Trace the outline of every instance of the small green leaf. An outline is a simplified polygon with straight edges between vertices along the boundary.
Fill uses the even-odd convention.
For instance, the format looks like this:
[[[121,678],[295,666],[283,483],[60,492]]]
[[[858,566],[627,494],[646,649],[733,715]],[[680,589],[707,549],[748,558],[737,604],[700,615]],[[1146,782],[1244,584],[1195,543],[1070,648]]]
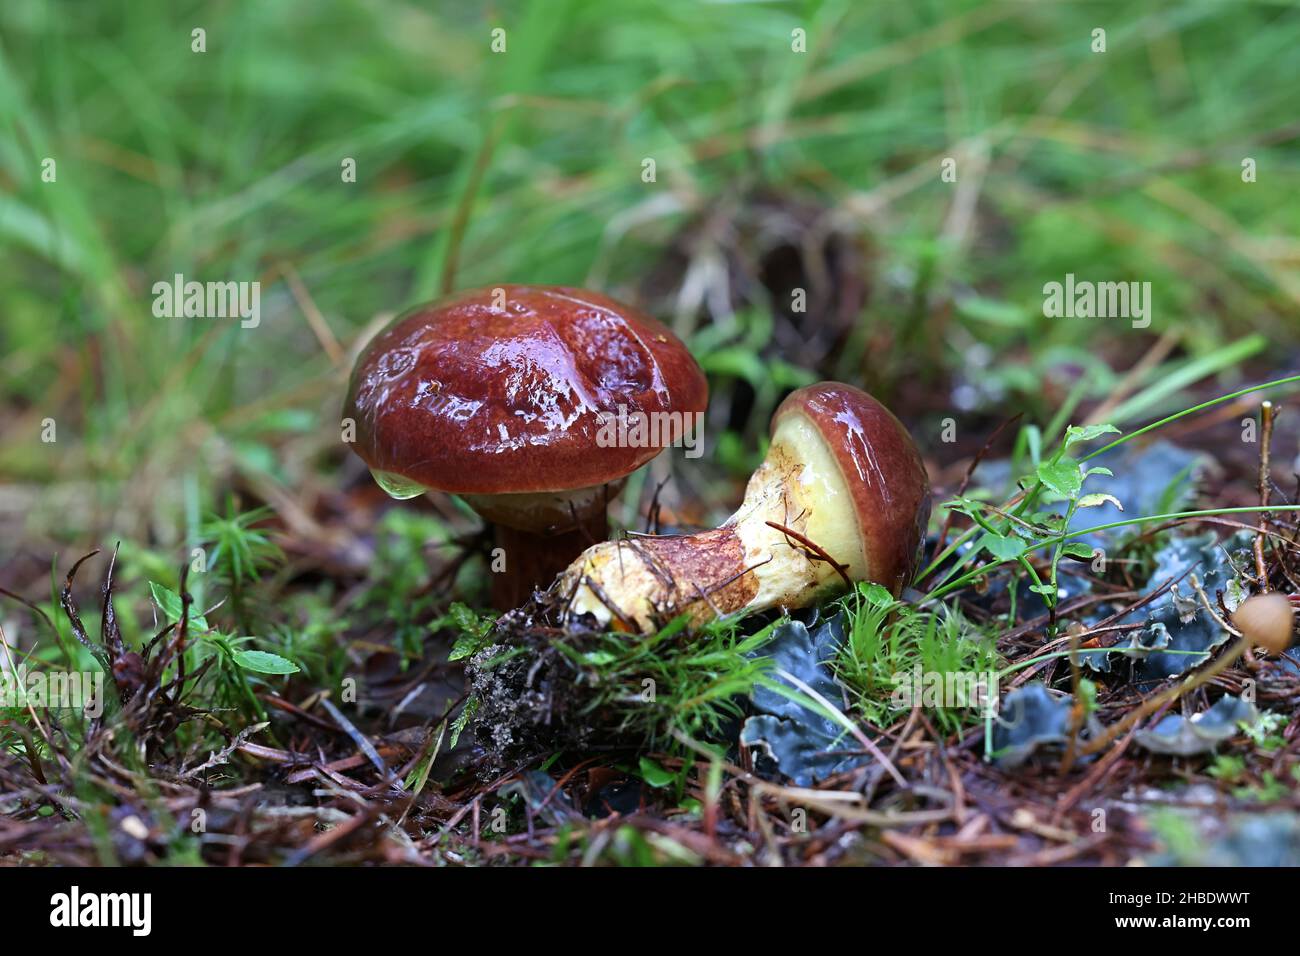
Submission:
[[[169,622],[178,622],[181,616],[183,603],[179,594],[165,587],[154,582],[150,582],[150,590],[155,601]],[[209,625],[204,615],[195,612],[192,605],[189,621],[195,626],[204,630],[210,630]]]
[[[446,615],[432,622],[429,630],[436,631],[449,626],[460,632],[449,655],[449,661],[453,662],[470,657],[493,643],[491,635],[495,619],[490,615],[479,615],[461,602],[453,602]]]
[[[449,654],[448,661],[453,662],[473,656],[480,649],[481,639],[478,634],[462,633],[456,640]]]
[[[1061,550],[1064,555],[1070,556],[1087,560],[1091,560],[1096,555],[1096,549],[1092,546],[1077,541],[1066,543]]]
[[[652,787],[659,788],[670,786],[676,779],[675,775],[666,770],[648,758],[642,757],[639,762],[640,773],[643,780]]]
[[[154,582],[150,582],[150,589],[154,599],[169,620],[178,620],[181,614],[183,603],[178,594],[165,587]]]
[[[480,708],[480,700],[476,697],[471,697],[466,704],[452,725],[452,733],[448,749],[454,749],[457,745],[461,734]]]
[[[453,602],[447,615],[453,625],[463,631],[477,633],[483,632],[486,626],[483,620],[471,609],[466,605],[460,602]]]
[[[279,675],[286,675],[299,672],[299,667],[291,661],[271,652],[255,651],[239,651],[234,654],[233,659],[237,665],[244,669],[264,674]]]
[[[858,592],[872,607],[883,608],[890,607],[895,603],[895,599],[888,589],[876,583],[870,582],[863,582],[858,584]]]
[[[1024,543],[1016,538],[1000,536],[986,533],[979,541],[979,546],[990,553],[993,557],[1001,561],[1007,561],[1015,559],[1024,553],[1025,547]]]
[[[1077,443],[1090,441],[1106,434],[1121,434],[1120,429],[1110,424],[1096,424],[1083,426],[1068,426],[1063,447],[1068,448]]]
[[[1055,462],[1050,461],[1041,463],[1037,469],[1037,476],[1047,488],[1063,498],[1070,499],[1077,495],[1082,485],[1082,475],[1079,463],[1068,457],[1063,457]]]

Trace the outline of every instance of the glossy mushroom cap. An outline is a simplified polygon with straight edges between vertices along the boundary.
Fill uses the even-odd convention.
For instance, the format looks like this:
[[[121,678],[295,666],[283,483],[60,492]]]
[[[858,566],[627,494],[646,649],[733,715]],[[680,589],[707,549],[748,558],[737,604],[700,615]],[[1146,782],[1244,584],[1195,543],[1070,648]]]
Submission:
[[[357,359],[343,413],[356,421],[356,451],[374,471],[416,486],[467,496],[477,508],[482,496],[547,494],[599,488],[622,479],[682,436],[665,429],[641,447],[622,447],[599,441],[605,415],[675,413],[688,427],[708,403],[705,377],[685,346],[660,322],[600,294],[567,287],[503,286],[464,292],[405,313],[380,332]]]
[[[1248,640],[1272,654],[1282,654],[1289,647],[1295,628],[1295,611],[1286,595],[1276,592],[1255,594],[1243,602],[1232,615],[1232,623]]]
[[[846,498],[844,509],[823,507],[809,515],[807,535],[848,566],[851,579],[876,581],[897,594],[916,575],[931,508],[930,485],[923,461],[908,431],[884,406],[862,390],[838,382],[823,382],[798,390],[786,398],[772,417],[773,446],[784,444],[813,467],[803,469],[804,480],[822,481],[825,486],[818,491],[818,501]],[[835,476],[828,481],[816,476]]]

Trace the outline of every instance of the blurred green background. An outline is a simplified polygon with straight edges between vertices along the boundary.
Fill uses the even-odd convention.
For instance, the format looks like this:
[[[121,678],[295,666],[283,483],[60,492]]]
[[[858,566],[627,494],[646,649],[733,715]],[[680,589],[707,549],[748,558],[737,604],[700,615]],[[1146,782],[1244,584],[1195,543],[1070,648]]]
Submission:
[[[1134,394],[1143,401],[1106,409],[1118,421],[1168,408],[1180,387],[1209,374],[1226,382],[1296,362],[1300,330],[1300,167],[1295,68],[1300,12],[1292,3],[707,2],[534,0],[483,5],[395,0],[231,0],[210,2],[6,0],[0,12],[0,575],[20,586],[57,551],[132,540],[180,550],[231,491],[270,505],[296,534],[342,550],[336,531],[358,522],[339,492],[366,478],[339,440],[339,402],[354,351],[389,316],[446,288],[524,282],[589,285],[647,307],[690,341],[714,385],[708,464],[734,482],[758,455],[767,415],[784,390],[819,377],[839,377],[875,390],[912,426],[934,470],[959,458],[939,441],[938,422],[953,416],[967,446],[1015,410],[1037,422]],[[1125,321],[1044,319],[1042,285],[1065,277],[1153,283],[1153,324],[1136,331]],[[261,321],[155,318],[150,287],[179,273],[188,279],[262,282]],[[809,312],[792,316],[787,293],[808,288]],[[1256,161],[1257,182],[1242,182],[1243,158]],[[946,157],[956,159],[956,183],[939,176]],[[43,159],[56,160],[57,180],[42,181]],[[205,30],[206,53],[192,51],[193,29]],[[1094,29],[1105,29],[1106,52],[1093,52]],[[41,441],[49,418],[58,440]]]

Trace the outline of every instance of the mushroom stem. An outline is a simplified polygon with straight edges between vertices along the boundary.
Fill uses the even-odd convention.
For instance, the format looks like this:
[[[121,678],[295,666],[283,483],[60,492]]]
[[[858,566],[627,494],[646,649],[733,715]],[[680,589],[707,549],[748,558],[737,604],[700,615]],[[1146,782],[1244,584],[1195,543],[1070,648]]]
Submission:
[[[518,607],[531,598],[533,589],[541,582],[550,582],[567,567],[569,563],[594,541],[600,541],[609,535],[606,513],[602,510],[587,517],[579,526],[554,532],[532,532],[498,524],[494,525],[494,542],[499,551],[493,553],[491,565],[493,569],[491,593],[493,605],[502,610]],[[504,566],[498,571],[497,556],[503,558]]]
[[[620,629],[647,632],[679,614],[688,613],[693,624],[732,613],[750,613],[779,606],[800,607],[844,587],[846,568],[862,569],[862,545],[839,472],[827,462],[809,461],[811,448],[797,448],[799,436],[778,433],[767,458],[750,479],[742,506],[719,529],[679,536],[643,536],[599,544],[586,550],[566,571],[560,585],[560,594],[571,595],[570,614],[591,613],[599,623]]]

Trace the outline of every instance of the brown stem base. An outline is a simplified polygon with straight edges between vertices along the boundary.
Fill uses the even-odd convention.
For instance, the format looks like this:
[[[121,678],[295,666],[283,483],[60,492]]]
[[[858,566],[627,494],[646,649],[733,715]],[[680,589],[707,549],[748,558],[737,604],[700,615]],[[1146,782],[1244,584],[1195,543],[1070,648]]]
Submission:
[[[616,630],[648,633],[682,612],[691,613],[693,624],[750,607],[758,594],[761,581],[755,569],[747,566],[745,545],[734,526],[728,524],[716,529],[685,536],[639,537],[600,545],[569,567],[562,589],[575,593],[568,610],[575,614],[589,614]]]
[[[563,570],[587,548],[606,539],[608,532],[607,519],[603,512],[574,529],[552,533],[538,533],[518,530],[501,525],[495,525],[495,547],[489,565],[492,571],[492,603],[497,610],[505,611],[523,605],[531,596],[534,588],[546,589]]]

